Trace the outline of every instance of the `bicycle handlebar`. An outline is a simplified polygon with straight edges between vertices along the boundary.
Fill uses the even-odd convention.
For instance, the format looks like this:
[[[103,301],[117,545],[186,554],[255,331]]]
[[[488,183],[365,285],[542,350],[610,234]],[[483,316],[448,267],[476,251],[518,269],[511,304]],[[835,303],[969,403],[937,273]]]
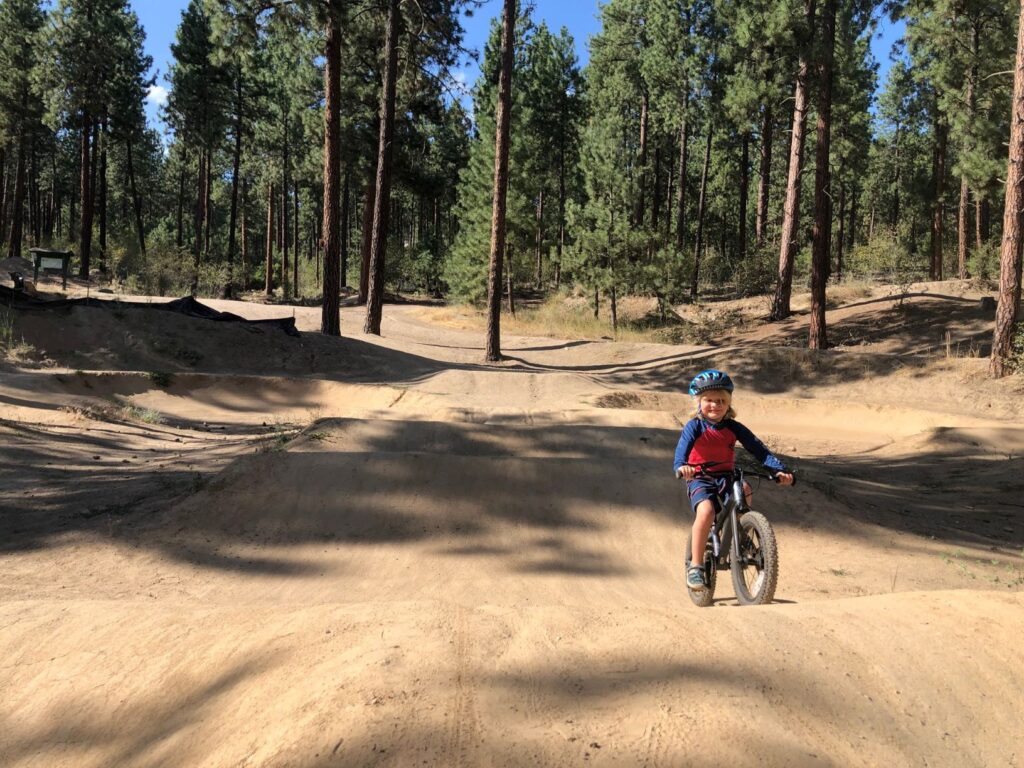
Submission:
[[[734,469],[726,472],[714,473],[707,471],[712,467],[723,464],[725,462],[710,461],[712,462],[700,462],[695,464],[687,463],[682,466],[691,466],[697,470],[697,476],[701,476],[708,477],[733,475],[737,471],[741,471],[746,475],[770,480],[778,484],[780,481],[778,476],[781,472],[777,472],[770,474],[765,474],[754,471],[740,470]],[[785,473],[793,476],[793,486],[797,484],[797,479],[795,471]]]

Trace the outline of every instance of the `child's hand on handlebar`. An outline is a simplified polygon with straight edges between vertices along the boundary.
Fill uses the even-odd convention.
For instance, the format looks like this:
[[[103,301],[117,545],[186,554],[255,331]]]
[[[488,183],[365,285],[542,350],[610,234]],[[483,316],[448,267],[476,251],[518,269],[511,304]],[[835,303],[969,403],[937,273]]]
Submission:
[[[688,481],[693,479],[698,473],[698,468],[696,467],[684,464],[679,467],[676,472],[677,477],[681,478]]]
[[[784,486],[791,486],[795,484],[795,479],[793,473],[784,473],[780,472],[775,474],[774,478],[777,483]]]

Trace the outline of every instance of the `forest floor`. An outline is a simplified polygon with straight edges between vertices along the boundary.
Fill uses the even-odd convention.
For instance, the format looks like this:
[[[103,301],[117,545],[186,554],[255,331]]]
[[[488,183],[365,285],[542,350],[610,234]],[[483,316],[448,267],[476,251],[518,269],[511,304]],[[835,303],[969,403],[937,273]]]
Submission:
[[[239,766],[494,765],[1023,766],[1018,717],[1024,708],[1024,380],[987,380],[982,355],[993,318],[980,291],[952,282],[915,286],[903,301],[881,286],[838,292],[828,320],[835,350],[804,351],[807,314],[767,326],[764,298],[679,307],[680,317],[714,329],[711,346],[504,334],[502,364],[485,365],[482,330],[443,306],[387,305],[380,338],[361,335],[363,309],[344,308],[340,340],[319,336],[319,309],[221,301],[203,302],[253,319],[294,315],[301,336],[266,327],[214,322],[123,304],[8,313],[16,353],[0,367],[0,766]],[[736,377],[738,416],[801,474],[796,488],[755,487],[755,504],[774,524],[782,558],[775,605],[739,608],[724,573],[712,609],[697,609],[686,596],[682,561],[691,515],[670,467],[676,440],[691,407],[684,388],[694,373],[715,365]]]

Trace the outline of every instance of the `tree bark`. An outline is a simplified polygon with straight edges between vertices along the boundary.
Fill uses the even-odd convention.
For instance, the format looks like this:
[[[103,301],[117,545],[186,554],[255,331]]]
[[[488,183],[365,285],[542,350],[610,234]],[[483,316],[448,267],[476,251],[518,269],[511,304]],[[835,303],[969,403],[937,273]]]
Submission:
[[[375,194],[367,305],[364,333],[380,335],[385,277],[385,261],[388,233],[388,224],[391,200],[390,191],[395,111],[398,55],[398,40],[401,24],[399,0],[389,0],[384,53],[385,66],[380,103],[380,124],[375,187]]]
[[[822,350],[828,347],[826,320],[826,287],[829,275],[831,242],[830,151],[833,62],[835,39],[836,0],[826,0],[823,18],[823,48],[818,68],[819,97],[817,108],[815,188],[815,209],[812,239],[811,310],[809,334],[809,349]]]
[[[793,268],[799,243],[800,195],[809,83],[810,61],[812,46],[816,0],[805,0],[805,22],[807,27],[800,52],[794,95],[794,107],[790,148],[789,171],[782,229],[777,288],[774,296],[770,318],[777,321],[788,317],[791,312],[790,306]]]
[[[640,170],[637,207],[634,225],[638,227],[643,227],[646,214],[646,195],[649,115],[649,97],[645,89],[641,95],[640,131],[639,138],[639,162]]]
[[[141,200],[138,191],[133,159],[133,146],[131,137],[129,136],[126,141],[127,169],[129,178],[130,190],[135,217],[137,233],[141,254],[145,257],[147,252],[146,248],[142,206]]]
[[[764,246],[767,234],[767,226],[770,180],[774,118],[771,105],[767,100],[763,106],[761,132],[759,151],[760,160],[755,225],[755,248],[759,250]]]
[[[685,221],[688,149],[688,124],[687,115],[689,95],[688,89],[684,94],[683,110],[679,132],[679,160],[677,186],[677,210],[676,243],[677,250],[681,255],[685,247]]]
[[[967,261],[969,245],[968,219],[969,191],[968,179],[962,173],[961,177],[960,196],[958,214],[958,278],[963,281],[967,276]],[[978,75],[977,60],[979,40],[978,25],[974,25],[972,33],[971,52],[972,56],[967,78],[966,91],[967,121],[968,130],[966,151],[972,149],[971,144],[970,133],[973,129],[976,106],[975,85]]]
[[[543,225],[544,203],[544,190],[540,189],[535,215],[536,220],[535,243],[535,261],[536,265],[535,282],[535,289],[540,290],[542,283],[542,267]]]
[[[108,119],[105,114],[99,126],[99,153],[100,157],[98,173],[99,181],[99,230],[100,266],[102,274],[107,274],[107,237],[108,163]]]
[[[709,171],[713,129],[712,123],[708,122],[705,152],[699,195],[698,205],[697,226],[694,251],[694,263],[691,276],[690,297],[694,302],[698,296],[699,274],[701,259],[701,252],[703,245],[703,229],[706,205],[706,196]]]
[[[370,168],[370,176],[367,181],[364,193],[361,227],[362,238],[360,254],[361,258],[358,303],[365,304],[368,298],[369,286],[370,257],[371,253],[376,189],[376,157]]]
[[[338,204],[340,179],[341,87],[340,81],[341,49],[341,22],[342,0],[329,0],[326,34],[324,78],[325,82],[325,107],[322,236],[324,252],[321,333],[336,336],[340,335],[339,209]]]
[[[274,271],[274,263],[275,227],[274,212],[275,190],[273,182],[268,184],[266,235],[265,250],[265,283],[264,288],[265,296],[269,298],[273,296],[274,283],[273,279]]]
[[[839,210],[837,218],[839,228],[837,233],[836,250],[836,278],[837,282],[842,281],[843,260],[845,241],[846,184],[841,182],[839,192]]]
[[[749,155],[750,133],[744,132],[742,139],[739,197],[738,238],[738,257],[741,261],[745,259],[746,255],[747,231],[747,219],[749,176]]]
[[[18,151],[17,166],[15,174],[15,187],[12,207],[11,224],[8,242],[7,258],[19,258],[21,254],[21,249],[23,237],[23,232],[25,185],[25,169],[24,144],[23,140],[19,142]]]
[[[193,269],[191,292],[193,296],[197,294],[199,282],[199,273],[202,257],[205,247],[206,191],[205,187],[207,178],[206,170],[207,150],[201,148],[199,156],[197,175],[197,187],[196,204],[194,220]]]
[[[490,254],[489,259],[488,292],[488,321],[485,358],[490,362],[496,362],[502,359],[500,343],[500,305],[502,281],[502,256],[505,252],[506,236],[506,198],[508,182],[508,169],[511,111],[512,68],[516,11],[516,0],[504,0],[501,45],[501,65],[499,79],[496,118],[495,161]]]
[[[287,111],[284,117],[283,136],[282,179],[280,209],[281,227],[279,231],[279,236],[282,264],[281,274],[282,288],[282,298],[286,298],[290,295],[289,276],[290,265],[289,260],[290,247],[289,232],[289,186],[290,178],[289,115]]]
[[[223,294],[225,298],[232,298],[234,287],[236,263],[238,259],[236,251],[236,228],[238,220],[238,199],[240,183],[239,177],[243,138],[243,87],[241,67],[237,65],[235,75],[235,112],[234,141],[232,161],[232,181],[229,223],[227,264],[228,274]]]
[[[300,217],[300,188],[298,179],[293,179],[293,246],[292,250],[293,256],[293,294],[295,298],[300,298],[299,271],[300,231],[299,215]]]
[[[346,167],[344,179],[340,221],[341,230],[340,237],[340,281],[347,286],[347,274],[350,230],[351,226],[350,217],[350,207],[351,203],[350,196],[350,173]]]
[[[241,289],[244,291],[248,290],[250,285],[250,274],[249,270],[250,264],[249,233],[247,221],[247,208],[246,203],[248,195],[248,187],[247,180],[243,177],[241,181],[240,220],[240,230],[241,252],[240,256],[242,277],[241,284]]]
[[[934,280],[943,280],[943,237],[944,223],[943,219],[944,189],[948,127],[942,115],[936,118],[935,130],[936,134],[936,141],[934,153],[934,198],[931,234],[931,262],[930,277]]]
[[[0,145],[0,249],[6,244],[6,235],[7,231],[6,224],[7,189],[9,181],[9,174],[7,170],[7,150],[6,146]]]
[[[187,154],[183,151],[181,164],[181,169],[179,175],[177,215],[176,245],[179,250],[183,249],[184,239],[183,241],[185,187],[187,163]]]
[[[80,266],[79,277],[88,280],[90,272],[90,265],[92,234],[93,212],[91,188],[90,159],[90,143],[92,131],[92,120],[88,109],[83,109],[81,117],[80,160],[80,178],[79,182],[80,198],[80,235],[79,239],[80,257]]]
[[[1000,282],[990,365],[991,374],[1000,378],[1008,373],[1014,329],[1018,319],[1021,294],[1022,259],[1021,254],[1021,216],[1024,211],[1024,0],[1020,5],[1009,145],[1009,156],[1005,192],[1004,215],[1000,262]]]

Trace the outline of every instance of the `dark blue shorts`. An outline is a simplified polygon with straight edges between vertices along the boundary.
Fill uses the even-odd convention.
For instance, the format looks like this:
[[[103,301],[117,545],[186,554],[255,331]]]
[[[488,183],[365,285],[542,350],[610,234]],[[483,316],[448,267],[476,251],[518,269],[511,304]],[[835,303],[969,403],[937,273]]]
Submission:
[[[714,503],[716,513],[721,507],[721,500],[730,489],[731,477],[724,476],[711,478],[703,477],[694,479],[687,482],[687,490],[690,501],[691,507],[695,513],[699,502],[709,499]]]

